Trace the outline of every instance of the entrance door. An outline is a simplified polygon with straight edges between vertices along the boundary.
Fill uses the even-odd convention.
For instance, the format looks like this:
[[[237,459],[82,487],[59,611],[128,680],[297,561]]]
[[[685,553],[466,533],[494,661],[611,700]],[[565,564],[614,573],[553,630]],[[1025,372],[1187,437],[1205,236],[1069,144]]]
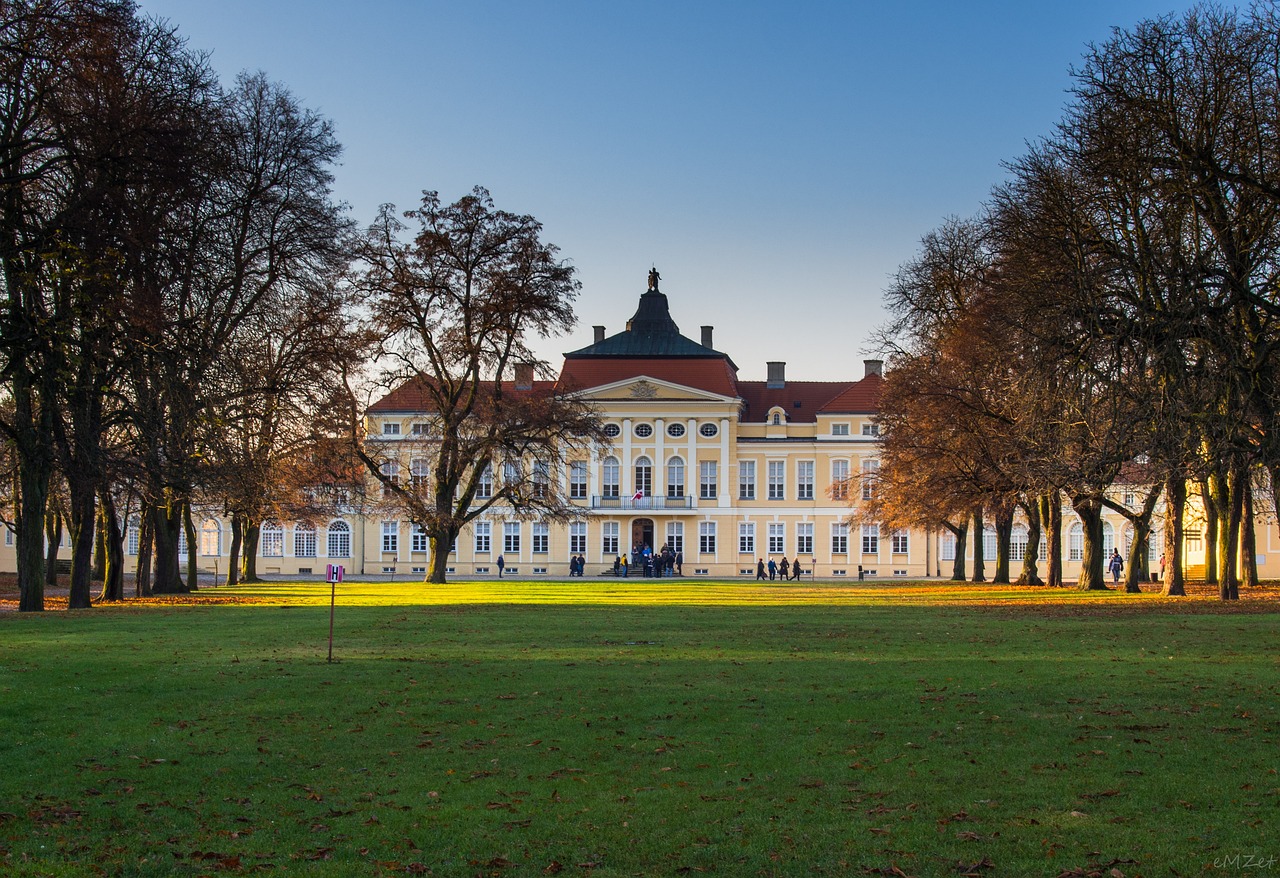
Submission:
[[[631,544],[633,551],[648,546],[651,550],[655,548],[654,541],[655,527],[652,519],[643,518],[633,520]]]

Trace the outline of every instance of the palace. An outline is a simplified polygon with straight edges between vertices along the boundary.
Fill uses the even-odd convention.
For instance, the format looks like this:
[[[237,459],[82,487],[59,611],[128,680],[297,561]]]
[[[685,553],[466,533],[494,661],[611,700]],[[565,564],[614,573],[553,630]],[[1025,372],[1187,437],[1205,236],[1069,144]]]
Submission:
[[[864,360],[861,378],[822,382],[788,380],[783,362],[768,362],[766,381],[741,380],[733,358],[713,346],[713,326],[702,326],[698,342],[684,335],[674,321],[657,272],[651,270],[648,285],[624,331],[611,335],[596,325],[592,345],[567,353],[556,382],[534,380],[532,367],[516,368],[513,392],[580,394],[597,408],[612,444],[559,465],[535,461],[582,515],[566,523],[541,522],[496,505],[465,528],[449,557],[448,572],[455,576],[496,575],[500,556],[509,575],[566,577],[570,557],[585,556],[588,577],[611,570],[616,557],[665,546],[681,554],[685,577],[755,577],[759,562],[799,561],[805,578],[950,578],[956,545],[948,531],[887,530],[877,525],[847,523],[878,468],[879,440],[875,417],[883,382],[881,360]],[[263,523],[256,566],[259,574],[289,576],[323,575],[328,564],[342,564],[350,576],[413,578],[427,573],[429,544],[425,532],[372,504],[339,506],[323,520]],[[406,384],[374,403],[366,413],[367,432],[411,479],[425,475],[427,463],[412,454],[430,432],[431,412],[423,410],[422,395]],[[230,526],[219,515],[197,514],[198,562],[201,572],[227,574]],[[1280,548],[1274,515],[1259,506],[1256,517],[1258,567],[1261,578],[1280,578]],[[1069,581],[1078,577],[1084,539],[1079,521],[1067,505],[1063,514],[1063,575]],[[1183,563],[1193,579],[1204,560],[1203,520],[1196,503],[1189,503]],[[1121,516],[1105,513],[1104,553],[1117,546],[1127,559],[1133,529]],[[1016,523],[1011,548],[1011,574],[1016,577],[1028,547],[1026,526]],[[983,536],[988,579],[994,569],[997,536],[990,524]],[[0,571],[15,570],[13,534],[7,531],[0,552]],[[134,519],[125,532],[129,567],[136,559],[139,532]],[[1158,523],[1150,544],[1151,570],[1161,552]],[[1132,487],[1115,486],[1116,499],[1133,505]],[[186,564],[186,536],[179,547]],[[370,497],[379,489],[371,478]]]

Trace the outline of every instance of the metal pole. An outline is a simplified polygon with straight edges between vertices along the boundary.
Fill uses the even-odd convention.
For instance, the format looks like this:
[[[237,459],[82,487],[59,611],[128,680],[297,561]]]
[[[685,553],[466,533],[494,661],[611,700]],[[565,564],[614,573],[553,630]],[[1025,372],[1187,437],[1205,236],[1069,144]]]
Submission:
[[[336,576],[330,573],[331,591],[331,607],[329,633],[328,654],[328,662],[332,664],[333,658],[333,639],[334,617],[334,609],[336,601]]]

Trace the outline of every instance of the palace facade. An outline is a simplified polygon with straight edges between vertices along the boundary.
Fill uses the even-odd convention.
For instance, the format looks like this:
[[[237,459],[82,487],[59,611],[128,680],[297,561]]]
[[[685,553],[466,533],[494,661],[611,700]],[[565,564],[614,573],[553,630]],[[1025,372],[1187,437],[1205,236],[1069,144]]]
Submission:
[[[956,545],[948,531],[899,530],[847,522],[878,467],[879,441],[875,417],[883,383],[882,362],[865,359],[861,377],[838,381],[795,381],[787,377],[784,362],[768,362],[766,381],[740,380],[734,359],[713,347],[713,326],[702,326],[699,341],[680,333],[655,270],[626,329],[610,336],[598,325],[591,345],[566,354],[556,382],[534,381],[531,368],[519,370],[511,387],[517,392],[580,394],[598,409],[612,444],[580,459],[542,465],[582,516],[567,523],[541,522],[495,506],[463,530],[447,567],[453,576],[496,575],[500,555],[508,575],[564,577],[571,557],[585,556],[588,577],[610,570],[615,559],[645,547],[679,552],[688,577],[754,577],[760,561],[799,560],[805,578],[916,578],[950,576]],[[430,564],[426,533],[370,504],[340,507],[324,520],[265,523],[256,563],[259,574],[290,576],[323,575],[328,564],[342,564],[349,575],[421,578]],[[377,401],[367,412],[367,431],[409,479],[426,473],[427,460],[415,460],[412,451],[430,431],[431,412],[423,410],[422,395],[405,386]],[[229,525],[215,514],[197,519],[199,566],[203,572],[227,575]],[[1259,576],[1280,579],[1280,548],[1274,516],[1260,508],[1256,518]],[[1083,546],[1082,528],[1069,506],[1064,508],[1064,578],[1078,577]],[[1184,562],[1192,579],[1204,560],[1203,522],[1190,502]],[[1118,544],[1127,559],[1133,531],[1123,518],[1108,511],[1104,521],[1104,552]],[[1025,525],[1014,526],[1011,573],[1016,576],[1028,546]],[[13,535],[7,531],[0,552],[0,571],[15,570]],[[983,537],[989,578],[996,558],[996,533],[990,525]],[[136,561],[138,528],[129,521],[126,556]],[[1151,570],[1161,552],[1158,530],[1151,540]],[[1118,485],[1115,499],[1132,504],[1135,498]]]

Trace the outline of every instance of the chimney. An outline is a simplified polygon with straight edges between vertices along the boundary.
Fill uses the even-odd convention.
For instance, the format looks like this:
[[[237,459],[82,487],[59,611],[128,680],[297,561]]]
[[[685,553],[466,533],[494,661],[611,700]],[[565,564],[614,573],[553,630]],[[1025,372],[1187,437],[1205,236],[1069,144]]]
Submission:
[[[708,348],[713,348],[713,344],[712,339],[714,326],[701,326],[701,345]]]
[[[785,387],[785,362],[767,362],[767,381],[766,385],[768,389],[780,389]]]
[[[515,367],[515,390],[524,391],[532,390],[534,377],[534,365],[531,363],[517,363]]]
[[[864,378],[869,377],[873,375],[883,377],[883,361],[878,359],[869,359],[864,361]]]
[[[594,337],[594,343],[601,343],[605,338],[605,326],[601,325],[593,325]]]

